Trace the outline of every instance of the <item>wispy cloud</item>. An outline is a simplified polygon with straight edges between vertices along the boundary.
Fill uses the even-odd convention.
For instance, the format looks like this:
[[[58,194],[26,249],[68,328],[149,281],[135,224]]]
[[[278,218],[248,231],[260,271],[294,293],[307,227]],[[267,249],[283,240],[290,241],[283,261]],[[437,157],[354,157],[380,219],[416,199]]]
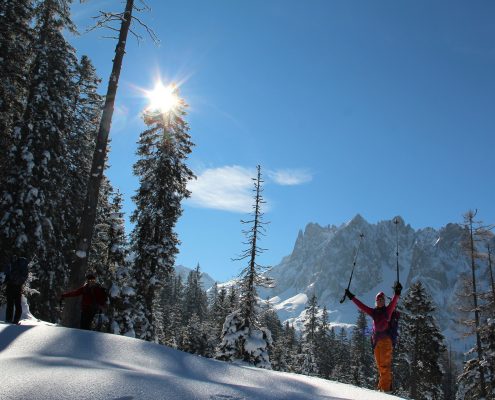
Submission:
[[[192,193],[189,203],[195,206],[229,211],[247,213],[251,211],[253,200],[252,195],[253,182],[251,178],[255,177],[255,170],[237,166],[227,166],[223,167],[208,169],[197,175],[197,179],[189,183],[188,188]]]
[[[267,174],[270,179],[274,182],[280,185],[287,186],[291,186],[298,185],[312,181],[312,175],[308,170],[304,169],[279,169],[281,170],[268,171]]]
[[[253,201],[253,178],[257,176],[255,168],[249,168],[233,165],[207,169],[197,174],[197,179],[190,182],[188,188],[191,192],[191,198],[187,201],[191,206],[243,213],[248,213],[252,211]],[[303,169],[281,169],[266,172],[267,184],[274,183],[278,185],[291,186],[297,185],[311,181],[312,178],[311,173]],[[270,206],[270,202],[266,197],[267,203],[263,209],[267,212]],[[263,176],[265,174],[262,169]]]

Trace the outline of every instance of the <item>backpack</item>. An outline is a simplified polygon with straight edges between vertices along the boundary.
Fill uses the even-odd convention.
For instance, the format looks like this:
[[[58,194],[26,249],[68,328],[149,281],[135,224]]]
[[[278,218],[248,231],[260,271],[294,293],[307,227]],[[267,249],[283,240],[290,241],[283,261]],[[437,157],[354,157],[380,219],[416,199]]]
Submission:
[[[28,277],[28,263],[27,259],[23,257],[19,257],[15,263],[16,264],[11,264],[10,271],[8,278],[8,283],[15,285],[23,285],[26,281]]]
[[[389,323],[389,327],[388,331],[392,339],[393,344],[394,348],[397,345],[399,337],[399,326],[400,312],[396,310],[395,309],[392,313]]]

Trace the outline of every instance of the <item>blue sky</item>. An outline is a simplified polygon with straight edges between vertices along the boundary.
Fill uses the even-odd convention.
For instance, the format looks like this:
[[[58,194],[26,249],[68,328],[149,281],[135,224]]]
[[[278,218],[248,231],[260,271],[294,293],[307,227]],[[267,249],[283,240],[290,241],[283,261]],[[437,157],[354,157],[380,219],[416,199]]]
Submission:
[[[230,261],[244,251],[241,220],[246,218],[252,203],[251,180],[259,163],[265,178],[266,221],[270,222],[260,246],[268,249],[258,260],[261,264],[275,265],[291,252],[299,230],[311,222],[340,225],[358,213],[373,223],[399,215],[414,228],[441,227],[450,222],[461,222],[464,211],[477,208],[479,218],[488,223],[495,222],[494,152],[495,146],[495,2],[430,1],[224,0],[147,1],[153,11],[139,15],[162,40],[156,46],[139,26],[134,27],[146,40],[139,42],[129,36],[112,126],[109,176],[114,186],[126,194],[125,211],[129,218],[134,206],[130,199],[138,185],[132,174],[137,139],[144,126],[140,114],[147,104],[139,89],[151,89],[159,77],[165,82],[180,82],[181,94],[189,105],[187,120],[195,147],[188,163],[199,178],[191,185],[192,197],[184,203],[184,213],[176,228],[182,243],[176,263],[193,268],[198,262],[203,270],[221,282],[237,275],[244,264]],[[105,92],[116,42],[101,37],[112,33],[99,31],[70,39],[80,54],[87,54],[94,62],[103,81],[101,93]],[[97,10],[121,10],[121,1],[92,1],[74,5],[74,19],[82,32],[90,23]]]

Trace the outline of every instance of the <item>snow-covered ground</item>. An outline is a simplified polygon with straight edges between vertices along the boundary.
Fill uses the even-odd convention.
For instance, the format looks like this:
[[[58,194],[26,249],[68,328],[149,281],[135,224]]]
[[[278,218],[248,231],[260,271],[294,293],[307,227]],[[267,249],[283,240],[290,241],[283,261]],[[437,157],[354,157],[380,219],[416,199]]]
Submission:
[[[393,396],[352,386],[300,375],[270,371],[203,358],[175,350],[164,346],[130,338],[108,334],[71,329],[50,325],[31,319],[25,319],[17,326],[0,322],[0,362],[2,374],[0,381],[0,398],[4,400],[11,399],[43,400],[48,399],[85,399],[126,400],[149,399],[184,400],[300,400],[311,399],[342,400],[346,399],[375,400],[398,399]]]

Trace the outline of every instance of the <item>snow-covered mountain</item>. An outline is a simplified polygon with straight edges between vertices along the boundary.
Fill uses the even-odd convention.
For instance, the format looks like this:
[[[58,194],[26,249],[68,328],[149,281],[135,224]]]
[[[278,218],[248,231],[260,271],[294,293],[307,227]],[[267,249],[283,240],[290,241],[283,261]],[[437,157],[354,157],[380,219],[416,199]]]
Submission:
[[[298,324],[307,299],[314,293],[317,297],[320,306],[327,306],[331,321],[335,324],[347,325],[355,322],[357,315],[356,307],[348,299],[341,305],[340,300],[348,283],[356,251],[360,238],[360,234],[364,234],[357,259],[351,287],[351,291],[364,302],[372,306],[376,293],[383,290],[392,297],[392,285],[397,278],[396,269],[397,258],[396,253],[397,241],[399,246],[399,260],[400,280],[404,287],[404,293],[413,281],[421,280],[429,291],[437,306],[437,318],[442,331],[453,341],[457,340],[455,318],[457,307],[457,289],[461,282],[461,274],[470,273],[470,262],[461,247],[463,227],[457,224],[449,224],[439,230],[428,228],[415,230],[400,217],[371,224],[358,214],[351,221],[340,226],[323,226],[313,223],[307,225],[304,232],[300,231],[291,254],[284,259],[269,272],[276,281],[276,288],[268,290],[260,290],[260,298],[271,297],[271,301],[282,320],[290,320]],[[479,274],[485,274],[486,266],[481,266]],[[393,222],[397,218],[398,224]]]
[[[217,282],[206,273],[201,271],[201,277],[200,281],[204,290],[208,290],[209,289]],[[175,265],[175,273],[181,277],[183,282],[186,282],[189,274],[193,270],[187,267],[180,265]]]

